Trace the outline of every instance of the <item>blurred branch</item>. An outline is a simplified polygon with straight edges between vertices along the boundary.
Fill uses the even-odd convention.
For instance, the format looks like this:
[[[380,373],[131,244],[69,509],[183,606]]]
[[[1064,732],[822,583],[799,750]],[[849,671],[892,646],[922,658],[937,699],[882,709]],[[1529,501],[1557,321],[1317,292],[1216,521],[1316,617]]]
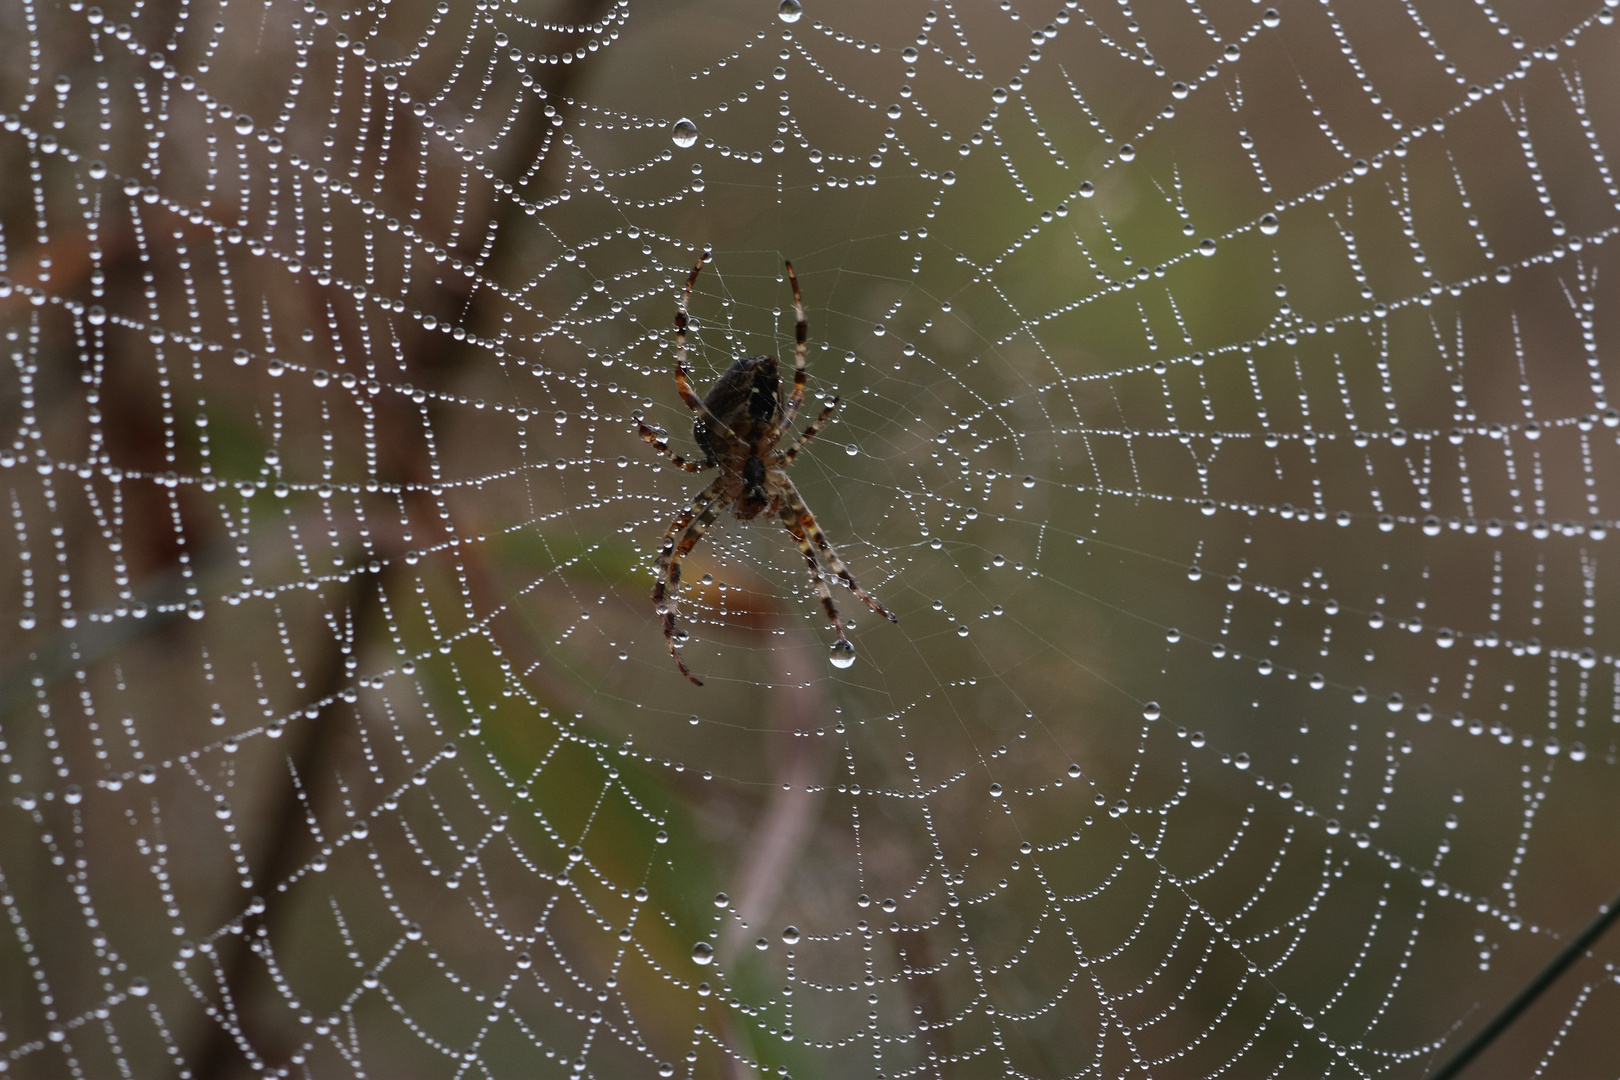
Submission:
[[[1478,1033],[1438,1070],[1432,1074],[1430,1080],[1453,1080],[1492,1042],[1504,1031],[1620,918],[1620,898],[1616,898],[1579,936],[1573,940]]]
[[[730,964],[751,930],[769,936],[764,928],[776,910],[783,892],[815,828],[823,797],[812,789],[822,786],[830,768],[824,740],[800,738],[785,732],[779,740],[783,745],[775,785],[739,862],[745,871],[735,907],[741,923],[730,922],[717,950],[722,964]],[[820,682],[809,680],[788,693],[779,714],[779,727],[786,729],[809,729],[830,710]],[[777,668],[776,676],[782,684],[792,684],[794,671],[812,670],[808,654],[811,646],[800,633],[794,635],[795,646],[786,648],[774,641],[766,647]]]
[[[236,948],[224,962],[223,990],[238,1017],[238,1031],[225,1024],[212,1024],[194,1056],[196,1080],[215,1080],[228,1075],[243,1055],[239,1039],[250,1043],[258,997],[269,987],[268,975],[257,975],[248,941],[252,934],[267,935],[286,907],[273,887],[298,867],[304,814],[295,784],[280,785],[278,805],[264,808],[264,817],[275,822],[256,875],[266,902],[254,926],[231,938]],[[391,401],[379,400],[377,438],[399,483],[409,492],[424,493],[434,474],[426,446],[410,426],[404,410]],[[432,386],[447,386],[481,351],[434,332],[419,329],[403,348],[420,380]],[[402,575],[400,560],[389,558],[373,582],[358,574],[331,603],[333,609],[354,611],[356,641],[352,648],[358,653],[379,621],[371,616],[379,596],[396,588]],[[289,765],[307,788],[336,750],[337,721],[327,709],[302,727],[302,741],[289,753]],[[537,157],[549,120],[538,107],[529,107],[508,142],[506,163],[525,163]],[[434,305],[464,325],[477,326],[481,318],[476,287],[458,274],[452,287],[438,289]],[[535,84],[545,97],[567,98],[592,65],[583,62],[544,67]],[[568,0],[556,17],[567,26],[579,27],[601,20],[615,0]],[[348,679],[342,651],[336,647],[325,658],[319,692],[324,699],[333,697]],[[474,586],[489,611],[499,604],[488,571],[473,573]],[[506,225],[520,212],[511,200],[498,201],[496,225]],[[437,505],[418,517],[423,524],[440,521]],[[507,259],[498,258],[487,273],[499,279]]]

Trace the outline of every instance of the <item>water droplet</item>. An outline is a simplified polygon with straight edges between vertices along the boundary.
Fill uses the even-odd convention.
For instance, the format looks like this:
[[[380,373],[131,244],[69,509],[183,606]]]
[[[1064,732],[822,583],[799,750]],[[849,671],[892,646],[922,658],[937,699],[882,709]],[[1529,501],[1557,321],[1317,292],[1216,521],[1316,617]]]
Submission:
[[[146,996],[149,991],[149,985],[147,979],[143,977],[137,977],[130,982],[129,991],[132,995],[137,997]]]
[[[794,926],[789,925],[782,932],[782,939],[784,943],[791,946],[798,944],[801,939],[800,931]]]
[[[767,950],[770,944],[768,938],[762,936],[756,939],[755,945],[756,949],[763,951]]]
[[[724,909],[728,907],[730,903],[730,899],[728,894],[724,892],[718,892],[714,899],[714,905],[720,909]]]
[[[902,50],[901,55],[903,61],[908,64],[915,64],[921,55],[915,47],[908,46]],[[1001,90],[1002,96],[999,100],[1005,100],[1005,92]]]
[[[1217,251],[1217,245],[1215,240],[1211,238],[1206,238],[1199,243],[1197,250],[1200,254],[1206,256],[1212,256]]]
[[[1119,159],[1123,162],[1129,162],[1134,160],[1136,156],[1136,149],[1132,144],[1126,143],[1121,146],[1118,153]]]
[[[777,12],[780,20],[786,23],[795,23],[802,17],[802,6],[799,0],[781,0]]]
[[[234,124],[234,129],[237,134],[245,136],[249,135],[253,132],[254,126],[254,122],[250,115],[245,114],[241,114],[236,117]]]
[[[1500,283],[1508,283],[1512,277],[1512,269],[1508,266],[1504,265],[1497,268],[1495,272],[1495,279]]]
[[[1268,28],[1275,28],[1279,26],[1281,21],[1281,16],[1279,11],[1275,8],[1268,8],[1263,12],[1262,19],[1262,24]]]
[[[773,76],[777,81],[785,80],[787,76],[787,72],[785,68],[779,66],[773,69]]]
[[[1250,766],[1251,762],[1249,756],[1245,753],[1240,753],[1233,759],[1233,764],[1240,770],[1247,770]]]
[[[1076,764],[1071,764],[1068,768],[1068,774],[1070,778],[1077,779],[1082,775],[1082,769]]]
[[[578,844],[569,849],[567,854],[570,862],[578,862],[584,859],[584,853],[582,849]]]
[[[675,123],[671,131],[672,140],[677,147],[688,148],[696,144],[699,136],[698,129],[695,123],[689,119],[683,118]]]
[[[852,643],[845,639],[840,639],[831,646],[830,655],[830,661],[834,667],[841,669],[849,669],[856,661],[856,651]]]
[[[1265,213],[1259,220],[1259,228],[1262,233],[1266,235],[1274,235],[1279,231],[1280,223],[1279,219],[1275,213]]]
[[[1161,709],[1157,702],[1150,701],[1143,707],[1143,716],[1146,721],[1155,721],[1161,717]]]
[[[714,947],[706,941],[700,941],[693,946],[692,953],[692,958],[695,963],[706,966],[711,963],[714,957]]]
[[[998,783],[992,783],[989,788],[989,793],[992,798],[996,798],[1000,797],[1003,791],[1002,785]]]
[[[1440,648],[1450,648],[1454,644],[1455,638],[1454,632],[1448,628],[1442,628],[1437,631],[1437,643]]]

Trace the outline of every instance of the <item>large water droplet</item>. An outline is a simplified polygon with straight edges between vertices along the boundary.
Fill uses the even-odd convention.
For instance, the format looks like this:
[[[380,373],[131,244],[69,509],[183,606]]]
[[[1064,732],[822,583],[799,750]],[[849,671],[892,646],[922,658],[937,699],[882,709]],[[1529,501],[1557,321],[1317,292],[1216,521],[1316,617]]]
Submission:
[[[237,133],[244,136],[252,134],[254,127],[254,122],[251,116],[246,114],[240,114],[235,118],[234,128]]]
[[[854,646],[848,640],[840,639],[831,646],[830,655],[830,661],[837,669],[849,669],[856,661],[856,652]]]
[[[798,944],[801,939],[800,931],[794,926],[790,925],[783,930],[782,935],[782,939],[784,943],[791,946]]]
[[[714,947],[705,941],[700,941],[693,946],[692,953],[692,958],[698,965],[707,965],[711,963],[714,957]]]
[[[1279,231],[1280,225],[1279,218],[1273,213],[1268,212],[1260,217],[1259,222],[1259,228],[1262,233],[1266,235],[1274,235]]]
[[[799,0],[781,0],[778,9],[778,16],[783,22],[790,23],[798,21],[802,15],[802,6]]]
[[[673,125],[671,136],[675,145],[681,148],[688,148],[694,145],[698,139],[698,129],[694,122],[686,118],[682,118]]]

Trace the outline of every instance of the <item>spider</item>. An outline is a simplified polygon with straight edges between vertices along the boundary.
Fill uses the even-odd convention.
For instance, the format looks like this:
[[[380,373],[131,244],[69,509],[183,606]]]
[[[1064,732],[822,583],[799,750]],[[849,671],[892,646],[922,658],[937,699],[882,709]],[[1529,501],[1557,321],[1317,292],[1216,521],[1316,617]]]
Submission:
[[[672,657],[691,683],[704,685],[687,667],[678,652],[688,635],[676,626],[675,604],[684,560],[719,514],[729,507],[736,519],[747,521],[763,514],[776,517],[791,535],[807,562],[812,580],[838,639],[832,647],[834,664],[844,668],[854,661],[854,648],[843,632],[824,570],[831,572],[872,610],[894,622],[899,621],[859,586],[809,510],[785,469],[840,404],[836,396],[785,451],[776,445],[790,430],[802,404],[806,383],[807,321],[792,264],[785,263],[795,302],[796,320],[795,370],[791,394],[783,397],[777,358],[767,355],[738,358],[700,401],[691,388],[687,363],[688,305],[696,280],[712,253],[705,250],[688,278],[675,313],[677,390],[694,417],[693,436],[704,457],[691,461],[669,449],[667,437],[638,420],[640,436],[684,471],[695,473],[717,467],[720,475],[694,498],[690,508],[673,518],[660,543],[653,599]]]

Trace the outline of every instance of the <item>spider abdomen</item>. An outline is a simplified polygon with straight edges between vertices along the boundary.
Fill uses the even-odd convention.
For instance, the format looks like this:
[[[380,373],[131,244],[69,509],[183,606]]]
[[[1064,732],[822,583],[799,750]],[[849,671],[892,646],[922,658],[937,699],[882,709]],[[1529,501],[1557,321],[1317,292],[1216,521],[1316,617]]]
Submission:
[[[745,448],[761,455],[775,444],[774,430],[781,410],[779,396],[780,378],[776,359],[770,355],[740,358],[718,379],[703,400],[703,410],[694,423],[694,439],[715,460],[724,460]]]

